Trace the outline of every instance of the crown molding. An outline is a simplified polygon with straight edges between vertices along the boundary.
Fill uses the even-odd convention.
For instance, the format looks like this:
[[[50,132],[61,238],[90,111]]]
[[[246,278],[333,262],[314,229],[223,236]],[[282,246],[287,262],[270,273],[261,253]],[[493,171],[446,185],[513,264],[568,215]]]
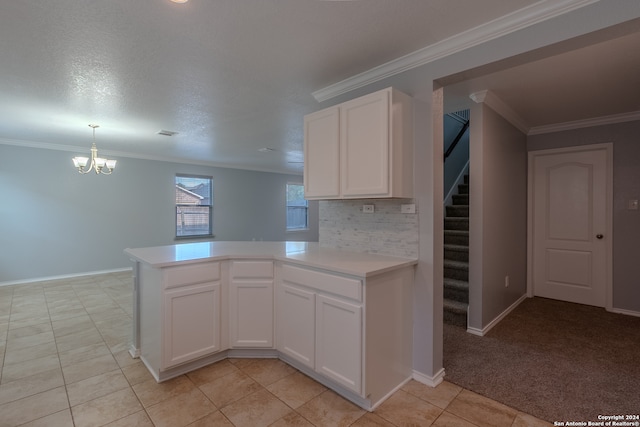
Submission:
[[[311,94],[317,101],[321,102],[403,72],[426,64],[461,51],[481,44],[555,17],[600,1],[598,0],[557,0],[551,1],[543,0],[536,3],[440,41],[421,49],[316,91]]]
[[[475,103],[484,103],[505,119],[511,124],[525,134],[529,134],[530,126],[522,118],[494,93],[488,90],[476,92],[471,94],[470,97]]]
[[[534,135],[550,133],[577,129],[582,128],[605,125],[640,120],[640,111],[631,112],[618,114],[593,118],[539,126],[531,127],[527,135]]]

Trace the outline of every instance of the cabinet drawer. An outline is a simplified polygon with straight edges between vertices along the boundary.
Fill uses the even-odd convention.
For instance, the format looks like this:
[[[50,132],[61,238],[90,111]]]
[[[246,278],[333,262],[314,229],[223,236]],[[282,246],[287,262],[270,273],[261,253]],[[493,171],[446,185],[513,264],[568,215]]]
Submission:
[[[233,279],[242,278],[273,278],[273,261],[232,261],[231,271],[231,275]]]
[[[174,267],[165,268],[165,289],[168,289],[181,286],[200,283],[215,281],[220,279],[220,263],[216,262],[211,263],[205,263]]]
[[[305,269],[288,265],[283,265],[283,280],[337,295],[353,299],[353,300],[362,301],[362,284],[361,280],[344,277],[318,271]]]

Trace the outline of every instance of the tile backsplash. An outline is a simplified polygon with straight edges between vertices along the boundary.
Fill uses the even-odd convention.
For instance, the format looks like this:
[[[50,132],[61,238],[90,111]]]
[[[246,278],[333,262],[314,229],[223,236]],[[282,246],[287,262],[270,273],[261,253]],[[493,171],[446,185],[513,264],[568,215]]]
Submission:
[[[321,201],[319,205],[319,244],[323,246],[350,250],[355,251],[414,258],[418,258],[418,214],[401,214],[401,204],[415,204],[414,199],[360,199],[358,200],[343,200]],[[374,213],[363,213],[363,205],[374,205]]]

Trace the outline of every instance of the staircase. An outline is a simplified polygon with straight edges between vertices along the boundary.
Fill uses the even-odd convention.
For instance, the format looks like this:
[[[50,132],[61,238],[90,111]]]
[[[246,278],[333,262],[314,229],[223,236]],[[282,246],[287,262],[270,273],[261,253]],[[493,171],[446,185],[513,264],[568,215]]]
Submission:
[[[453,195],[453,201],[451,205],[446,206],[446,213],[444,223],[444,322],[467,328],[467,315],[469,296],[469,176],[465,175],[463,184],[458,185],[458,194]]]

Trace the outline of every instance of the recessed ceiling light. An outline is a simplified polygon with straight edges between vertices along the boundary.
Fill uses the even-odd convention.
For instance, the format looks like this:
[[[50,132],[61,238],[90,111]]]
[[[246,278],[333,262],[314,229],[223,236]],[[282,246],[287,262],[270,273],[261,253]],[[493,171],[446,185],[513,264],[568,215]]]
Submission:
[[[172,2],[181,4],[184,3],[185,3],[189,0],[171,0]]]

